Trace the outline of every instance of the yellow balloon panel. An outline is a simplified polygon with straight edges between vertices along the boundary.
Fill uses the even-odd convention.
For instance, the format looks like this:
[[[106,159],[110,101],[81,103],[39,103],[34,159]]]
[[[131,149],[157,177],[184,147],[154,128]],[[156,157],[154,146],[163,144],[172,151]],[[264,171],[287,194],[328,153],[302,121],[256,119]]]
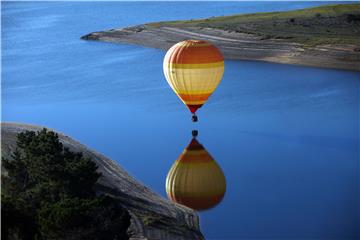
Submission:
[[[176,176],[169,175],[169,180],[167,184],[168,192],[172,191],[176,195],[180,195],[184,197],[205,197],[210,196],[221,195],[224,193],[225,179],[220,167],[213,161],[209,163],[191,164],[186,164],[179,163],[175,166],[172,174],[176,174]]]
[[[167,69],[166,74],[166,78],[169,84],[172,88],[177,94],[211,94],[216,88],[220,82],[224,71],[224,67],[222,63],[222,66],[215,67],[211,68],[197,68],[191,69],[177,68],[173,68],[167,65],[163,67]]]

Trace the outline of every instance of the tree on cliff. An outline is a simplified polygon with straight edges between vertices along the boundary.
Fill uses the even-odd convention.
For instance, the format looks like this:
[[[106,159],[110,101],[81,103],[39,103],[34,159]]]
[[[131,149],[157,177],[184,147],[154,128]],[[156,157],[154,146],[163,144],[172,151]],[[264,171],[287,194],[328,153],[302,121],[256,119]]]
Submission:
[[[86,240],[99,239],[103,240],[112,239],[128,239],[126,232],[130,224],[130,217],[127,211],[120,206],[118,201],[106,195],[97,196],[94,190],[95,185],[100,176],[95,162],[79,153],[75,153],[63,147],[56,133],[44,129],[38,132],[28,131],[18,134],[17,139],[17,147],[10,159],[1,159],[6,172],[2,177],[1,209],[2,217],[2,239],[21,239],[26,240],[61,239]]]

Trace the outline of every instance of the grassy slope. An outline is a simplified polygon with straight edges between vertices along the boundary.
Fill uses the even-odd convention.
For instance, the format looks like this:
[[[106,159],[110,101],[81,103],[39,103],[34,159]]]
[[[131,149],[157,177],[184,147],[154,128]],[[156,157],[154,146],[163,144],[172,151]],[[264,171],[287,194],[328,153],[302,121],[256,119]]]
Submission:
[[[268,38],[289,39],[292,41],[308,45],[340,43],[360,45],[360,3],[353,4],[337,4],[284,12],[257,13],[253,14],[246,14],[216,17],[195,20],[162,22],[147,24],[151,27],[167,26],[182,27],[205,27],[222,29],[228,31],[233,31],[261,35],[264,39]]]

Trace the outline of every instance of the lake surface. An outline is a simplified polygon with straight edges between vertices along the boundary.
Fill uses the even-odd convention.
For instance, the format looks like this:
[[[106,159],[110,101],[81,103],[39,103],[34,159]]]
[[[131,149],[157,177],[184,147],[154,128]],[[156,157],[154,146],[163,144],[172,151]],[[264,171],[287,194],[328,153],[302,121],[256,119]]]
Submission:
[[[168,171],[191,140],[191,131],[196,128],[199,132],[198,141],[203,145],[222,170],[226,180],[226,194],[218,205],[208,210],[200,212],[201,229],[207,239],[246,239],[255,238],[278,239],[360,239],[360,213],[359,114],[360,74],[355,72],[247,61],[226,61],[224,78],[216,91],[203,108],[198,111],[199,123],[191,123],[191,115],[169,87],[162,72],[163,51],[132,45],[85,41],[80,40],[80,36],[95,31],[155,21],[196,18],[239,13],[296,9],[319,5],[327,2],[2,2],[2,120],[42,125],[59,130],[115,160],[132,175],[161,195],[166,197],[165,182]]]

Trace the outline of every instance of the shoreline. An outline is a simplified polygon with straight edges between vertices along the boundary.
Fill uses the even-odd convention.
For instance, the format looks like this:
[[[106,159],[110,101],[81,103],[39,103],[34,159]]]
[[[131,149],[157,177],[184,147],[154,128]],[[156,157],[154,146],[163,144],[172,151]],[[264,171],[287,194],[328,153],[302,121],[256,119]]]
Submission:
[[[240,60],[250,60],[318,67],[356,71],[360,71],[360,4],[333,4],[290,11],[243,14],[196,19],[147,23],[139,25],[90,33],[80,37],[84,40],[92,40],[121,43],[135,44],[160,49],[167,51],[173,45],[184,40],[195,39],[208,41],[218,47],[223,54],[225,59]]]
[[[116,43],[127,43],[160,49],[166,51],[173,45],[178,42],[188,39],[199,39],[208,41],[217,46],[223,54],[225,59],[238,60],[251,60],[287,64],[326,68],[356,71],[360,71],[360,51],[359,46],[347,44],[325,44],[312,47],[305,47],[301,44],[278,39],[264,39],[263,37],[252,34],[226,31],[220,29],[192,27],[153,27],[145,25],[139,25],[131,27],[90,33],[81,37],[84,40],[92,40]]]

